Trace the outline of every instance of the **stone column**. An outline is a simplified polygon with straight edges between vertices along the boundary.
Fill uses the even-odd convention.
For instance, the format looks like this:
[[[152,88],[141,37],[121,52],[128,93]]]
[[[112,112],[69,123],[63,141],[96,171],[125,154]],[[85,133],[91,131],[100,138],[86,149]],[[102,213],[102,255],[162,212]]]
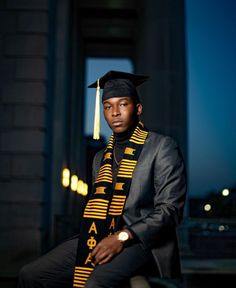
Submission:
[[[150,129],[173,136],[178,141],[186,158],[187,152],[186,141],[187,137],[186,110],[186,86],[185,63],[185,51],[184,0],[178,0],[173,1],[167,0],[148,0],[146,1],[139,1],[139,21],[137,53],[136,57],[137,61],[136,71],[140,73],[145,73],[151,76],[149,83],[143,85],[141,92],[143,96],[142,101],[144,105],[144,111],[143,118],[146,124]]]

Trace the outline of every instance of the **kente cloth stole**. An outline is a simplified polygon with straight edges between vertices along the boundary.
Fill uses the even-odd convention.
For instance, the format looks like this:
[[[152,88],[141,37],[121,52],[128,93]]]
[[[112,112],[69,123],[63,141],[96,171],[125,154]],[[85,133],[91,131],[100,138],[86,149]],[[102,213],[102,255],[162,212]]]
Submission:
[[[148,134],[147,130],[140,121],[138,125],[135,129],[124,151],[124,154],[119,166],[115,183],[113,183],[112,169],[113,161],[113,156],[114,136],[112,135],[104,152],[98,174],[94,185],[93,190],[84,210],[80,231],[75,268],[74,272],[73,287],[84,287],[87,280],[94,269],[93,258],[92,260],[91,252],[100,241],[108,235],[113,234],[117,231],[120,218],[121,218],[132,180],[132,176],[145,141]]]

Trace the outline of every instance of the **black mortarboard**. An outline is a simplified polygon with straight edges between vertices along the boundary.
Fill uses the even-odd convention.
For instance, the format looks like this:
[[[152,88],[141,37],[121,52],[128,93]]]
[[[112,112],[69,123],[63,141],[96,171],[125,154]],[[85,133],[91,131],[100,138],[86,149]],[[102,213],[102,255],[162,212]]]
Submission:
[[[99,84],[101,89],[103,89],[102,101],[106,100],[113,97],[129,96],[132,97],[137,103],[139,100],[138,94],[136,88],[136,87],[140,85],[144,82],[149,78],[148,76],[135,74],[124,72],[111,70],[104,75],[100,78],[99,79]],[[95,81],[95,82],[88,86],[90,88],[97,88],[97,81]]]
[[[93,139],[99,139],[100,137],[100,88],[103,88],[102,102],[110,98],[116,97],[129,96],[137,103],[140,101],[136,88],[138,86],[145,82],[149,77],[145,75],[141,75],[124,72],[111,70],[104,75],[96,81],[89,85],[88,88],[97,88],[96,95],[95,115],[94,118],[94,132]]]

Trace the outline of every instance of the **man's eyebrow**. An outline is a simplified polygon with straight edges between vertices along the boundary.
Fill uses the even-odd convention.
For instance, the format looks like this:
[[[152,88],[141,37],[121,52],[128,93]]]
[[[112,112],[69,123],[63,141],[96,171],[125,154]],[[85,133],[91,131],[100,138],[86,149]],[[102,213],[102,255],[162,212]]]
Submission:
[[[106,100],[102,103],[105,104],[109,104],[111,103],[107,100]]]
[[[118,100],[118,102],[126,100],[129,101],[130,97],[128,96],[119,97],[122,98]],[[109,100],[108,98],[107,100],[104,100],[103,102],[103,106],[104,104],[108,104],[112,105],[112,104]]]

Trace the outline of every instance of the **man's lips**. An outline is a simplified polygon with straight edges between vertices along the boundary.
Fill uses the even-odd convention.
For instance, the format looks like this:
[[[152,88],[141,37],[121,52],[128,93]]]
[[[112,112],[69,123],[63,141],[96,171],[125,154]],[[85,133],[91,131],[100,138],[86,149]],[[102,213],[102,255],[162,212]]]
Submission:
[[[112,125],[115,126],[119,126],[123,123],[122,122],[121,120],[116,120],[112,122]]]

